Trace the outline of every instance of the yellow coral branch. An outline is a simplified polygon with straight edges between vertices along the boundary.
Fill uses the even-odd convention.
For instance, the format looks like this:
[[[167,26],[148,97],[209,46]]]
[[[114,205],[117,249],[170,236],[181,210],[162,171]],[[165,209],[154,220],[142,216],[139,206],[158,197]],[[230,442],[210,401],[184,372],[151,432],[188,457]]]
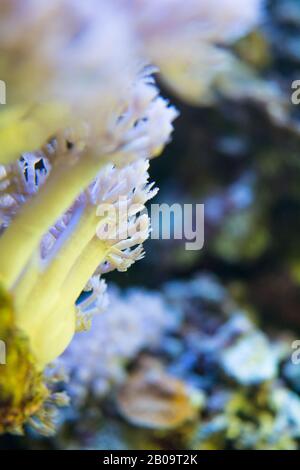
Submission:
[[[45,103],[29,107],[29,105],[17,106],[6,109],[0,113],[0,164],[7,164],[17,159],[21,153],[35,150],[41,147],[49,137],[50,137],[63,126],[70,121],[70,114],[66,107],[60,104],[52,103]]]
[[[76,322],[75,303],[86,283],[101,262],[106,258],[108,250],[107,246],[94,236],[87,245],[74,264],[65,280],[58,290],[55,298],[55,302],[48,304],[43,300],[43,310],[35,311],[29,302],[21,313],[17,311],[16,320],[17,325],[25,331],[30,340],[31,348],[36,358],[39,367],[42,368],[61,354],[68,345],[72,338],[75,332]],[[45,300],[49,294],[45,291]],[[43,291],[39,294],[43,297]]]
[[[28,339],[23,332],[18,329],[15,323],[12,299],[2,288],[0,284],[0,337],[6,344],[7,350],[6,364],[0,365],[0,433],[13,431],[20,428],[29,417],[38,411],[49,394],[47,389],[43,382],[42,374],[37,370]]]
[[[69,207],[76,198],[88,185],[93,179],[101,168],[106,162],[103,158],[102,160],[89,155],[85,155],[72,165],[67,160],[62,160],[61,164],[54,167],[45,185],[40,189],[39,193],[26,203],[21,211],[16,217],[4,233],[0,240],[0,278],[7,289],[11,289],[18,279],[24,270],[29,259],[38,246],[44,233],[48,230]]]
[[[95,206],[88,206],[83,213],[78,223],[64,244],[57,252],[52,260],[44,268],[34,257],[25,272],[13,290],[17,319],[20,320],[28,310],[39,312],[49,308],[55,303],[57,294],[60,290],[62,285],[75,262],[80,255],[87,244],[95,234],[98,218],[96,214]]]

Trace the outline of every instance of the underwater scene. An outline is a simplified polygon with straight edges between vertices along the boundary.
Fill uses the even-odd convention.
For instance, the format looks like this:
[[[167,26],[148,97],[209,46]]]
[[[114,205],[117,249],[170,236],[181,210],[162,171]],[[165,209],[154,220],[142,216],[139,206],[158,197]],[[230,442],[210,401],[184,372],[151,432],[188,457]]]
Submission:
[[[14,0],[0,0],[0,450],[192,451],[235,450],[300,450],[300,0]]]

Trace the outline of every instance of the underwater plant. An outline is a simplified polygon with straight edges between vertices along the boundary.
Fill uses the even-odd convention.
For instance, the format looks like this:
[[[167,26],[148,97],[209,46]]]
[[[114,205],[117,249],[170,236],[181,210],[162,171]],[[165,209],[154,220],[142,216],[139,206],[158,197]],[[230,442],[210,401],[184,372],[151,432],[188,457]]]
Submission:
[[[177,1],[114,0],[109,2],[102,0],[56,0],[52,2],[32,0],[4,0],[0,6],[0,77],[7,85],[8,94],[7,103],[0,111],[0,267],[1,301],[0,337],[10,346],[6,365],[2,365],[0,380],[1,431],[20,431],[24,422],[37,413],[50,396],[45,377],[45,368],[67,348],[76,331],[86,328],[90,322],[82,313],[76,302],[85,288],[94,290],[88,302],[99,293],[98,306],[103,302],[103,284],[95,277],[114,269],[125,272],[133,262],[143,257],[142,245],[149,233],[149,218],[143,212],[146,203],[157,191],[148,180],[148,160],[159,155],[170,139],[177,111],[160,95],[153,76],[158,66],[164,80],[188,99],[201,93],[203,81],[207,84],[227,54],[224,47],[251,29],[260,17],[261,0],[250,0],[246,8],[241,8],[238,1],[223,0],[222,12],[216,2],[191,0],[183,5]],[[126,212],[118,224],[106,210],[108,205]]]

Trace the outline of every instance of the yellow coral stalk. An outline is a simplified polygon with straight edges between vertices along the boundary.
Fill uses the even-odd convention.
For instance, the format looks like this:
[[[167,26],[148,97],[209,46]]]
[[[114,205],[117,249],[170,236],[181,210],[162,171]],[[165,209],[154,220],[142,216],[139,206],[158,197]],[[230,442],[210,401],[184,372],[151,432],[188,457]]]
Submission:
[[[35,355],[38,367],[42,368],[61,354],[65,349],[71,340],[75,332],[76,320],[75,303],[83,288],[87,280],[92,276],[99,264],[107,257],[108,247],[102,242],[98,238],[94,237],[87,245],[70,271],[65,280],[57,290],[55,298],[47,305],[47,292],[44,300],[42,291],[40,293],[42,300],[40,303],[40,309],[36,309],[36,305],[31,306],[29,301],[23,308],[20,304],[16,314],[16,323],[28,335],[32,351]],[[59,275],[58,270],[55,274]]]
[[[36,369],[35,358],[32,354],[28,340],[22,331],[18,329],[15,323],[14,316],[12,298],[0,287],[0,337],[6,343],[7,351],[6,364],[0,365],[0,432],[13,431],[18,428],[32,415],[38,411],[44,401],[48,396],[48,391],[43,382],[43,378],[41,372]]]
[[[22,317],[26,309],[26,304],[30,308],[38,310],[43,308],[43,304],[49,307],[50,304],[55,302],[55,297],[69,271],[79,256],[86,245],[95,234],[95,229],[98,219],[93,206],[88,206],[83,212],[77,225],[69,237],[68,242],[57,251],[56,255],[51,262],[47,262],[44,267],[40,260],[39,256],[33,257],[26,270],[17,284],[13,289],[16,309],[18,313],[18,318]]]
[[[33,106],[25,105],[10,107],[0,112],[0,164],[7,164],[15,160],[22,153],[26,151],[33,151],[41,147],[46,141],[50,137],[62,127],[65,127],[67,122],[70,122],[70,113],[65,105],[56,103],[46,103]]]
[[[63,212],[67,210],[74,200],[86,187],[92,180],[105,162],[100,159],[90,155],[85,155],[84,158],[80,158],[74,165],[69,161],[65,161],[60,165],[55,166],[46,183],[40,190],[38,194],[30,200],[8,228],[0,239],[0,278],[8,290],[11,289],[18,279],[25,267],[27,262],[37,247],[43,235],[56,221]]]
[[[14,290],[16,322],[18,326],[26,332],[30,340],[31,347],[36,356],[39,365],[43,366],[62,353],[70,341],[75,331],[75,314],[74,305],[86,282],[106,255],[107,249],[98,239],[90,241],[94,236],[97,219],[95,209],[93,206],[86,209],[74,231],[67,242],[58,252],[51,263],[42,270],[39,264],[33,261]]]

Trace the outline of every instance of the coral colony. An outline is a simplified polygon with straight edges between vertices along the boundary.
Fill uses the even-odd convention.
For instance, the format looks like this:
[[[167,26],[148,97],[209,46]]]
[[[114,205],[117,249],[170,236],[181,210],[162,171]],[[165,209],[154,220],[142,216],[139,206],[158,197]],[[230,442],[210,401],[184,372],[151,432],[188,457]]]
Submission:
[[[93,396],[96,400],[104,397],[109,391],[111,386],[122,381],[124,375],[123,364],[131,360],[144,348],[157,346],[161,338],[169,331],[173,331],[178,322],[173,311],[159,294],[150,292],[140,289],[132,289],[124,295],[114,287],[109,290],[108,306],[102,305],[103,314],[94,316],[92,328],[76,336],[65,352],[59,359],[55,366],[56,370],[60,368],[66,371],[70,378],[67,388],[73,403],[79,406],[87,402],[88,397]],[[88,305],[84,301],[78,305],[84,317],[91,313],[91,308],[97,308],[96,313],[100,312],[98,303],[99,294],[93,300],[88,298]],[[102,302],[107,303],[105,294],[100,297]],[[86,358],[82,362],[82,357]]]
[[[49,364],[64,352],[76,332],[93,326],[92,316],[105,308],[105,286],[100,276],[113,269],[124,271],[144,256],[142,245],[149,235],[149,219],[142,211],[146,203],[157,191],[149,181],[148,168],[150,159],[159,155],[170,138],[177,112],[159,93],[154,76],[157,71],[169,86],[188,100],[196,103],[226,64],[231,53],[225,48],[253,27],[261,16],[261,0],[252,0],[243,5],[237,0],[214,0],[112,0],[108,2],[103,0],[2,0],[0,7],[0,41],[1,53],[0,78],[6,85],[6,104],[0,109],[0,221],[1,227],[0,254],[0,337],[7,347],[6,365],[1,365],[0,388],[0,431],[22,432],[24,423],[36,424],[36,418],[47,433],[52,431],[51,418],[54,405],[65,405],[68,400],[64,393],[52,392],[52,385],[62,378],[47,372]],[[106,207],[120,205],[125,209],[126,215],[117,226]],[[109,322],[109,305],[106,314]]]
[[[175,441],[181,449],[298,449],[300,434],[300,373],[290,360],[290,345],[293,339],[281,333],[261,331],[249,311],[237,305],[226,288],[214,276],[202,273],[187,281],[173,281],[163,285],[160,292],[131,289],[122,294],[116,288],[110,291],[110,308],[94,319],[93,327],[82,335],[77,335],[57,363],[56,372],[63,366],[70,376],[66,389],[73,405],[61,413],[61,426],[58,432],[58,441],[68,448],[122,449],[141,448],[145,443],[152,448],[167,449]],[[108,405],[111,401],[124,419],[132,425],[130,435],[121,420],[114,419]],[[131,368],[127,371],[123,365],[131,360]],[[85,361],[80,360],[80,355],[84,355]],[[143,355],[136,354],[143,349]]]

